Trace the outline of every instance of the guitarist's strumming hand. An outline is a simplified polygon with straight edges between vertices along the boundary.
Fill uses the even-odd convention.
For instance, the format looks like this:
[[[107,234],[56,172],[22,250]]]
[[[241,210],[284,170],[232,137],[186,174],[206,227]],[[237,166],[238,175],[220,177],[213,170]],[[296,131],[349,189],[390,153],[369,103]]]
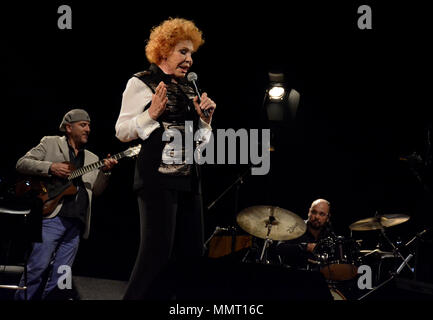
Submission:
[[[102,160],[104,161],[104,166],[102,167],[102,171],[106,172],[111,171],[111,169],[119,162],[115,159],[113,158],[109,158],[112,156],[109,154],[108,154],[106,159]]]
[[[72,169],[69,163],[67,163],[53,162],[51,166],[50,165],[49,173],[58,177],[63,178],[68,178],[72,171]]]

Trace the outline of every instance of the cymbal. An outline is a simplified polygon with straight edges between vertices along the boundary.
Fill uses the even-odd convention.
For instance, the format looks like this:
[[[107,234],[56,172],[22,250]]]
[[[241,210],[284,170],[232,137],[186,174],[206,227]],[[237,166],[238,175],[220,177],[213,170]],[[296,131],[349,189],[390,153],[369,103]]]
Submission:
[[[361,250],[358,252],[366,254],[363,256],[365,256],[376,253],[377,254],[385,256],[385,255],[389,255],[393,256],[393,253],[391,252],[383,251],[379,249],[369,249],[365,250]]]
[[[241,211],[237,216],[237,222],[242,229],[254,236],[259,238],[266,239],[268,234],[268,226],[271,226],[269,235],[269,239],[276,240],[288,240],[295,239],[303,235],[306,230],[306,225],[303,219],[291,211],[277,207],[271,206],[252,206]]]
[[[350,229],[356,231],[365,231],[381,229],[383,227],[389,227],[397,225],[405,222],[409,220],[411,217],[403,214],[386,214],[384,215],[380,215],[376,217],[366,218],[353,223],[349,227]]]

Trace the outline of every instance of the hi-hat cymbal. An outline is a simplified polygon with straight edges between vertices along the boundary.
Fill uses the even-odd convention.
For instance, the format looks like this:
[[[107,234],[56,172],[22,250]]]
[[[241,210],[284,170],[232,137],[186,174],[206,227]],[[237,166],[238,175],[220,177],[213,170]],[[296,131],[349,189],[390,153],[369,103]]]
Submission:
[[[253,236],[264,239],[268,236],[271,240],[288,240],[295,239],[303,235],[306,230],[306,225],[303,219],[291,211],[277,207],[271,206],[252,206],[241,211],[237,216],[237,222],[241,228]],[[270,233],[268,234],[269,227],[270,225]]]
[[[411,218],[409,216],[402,214],[386,214],[384,215],[380,215],[376,217],[366,218],[353,223],[349,227],[350,229],[356,231],[365,231],[381,229],[381,228],[394,226],[406,222]]]

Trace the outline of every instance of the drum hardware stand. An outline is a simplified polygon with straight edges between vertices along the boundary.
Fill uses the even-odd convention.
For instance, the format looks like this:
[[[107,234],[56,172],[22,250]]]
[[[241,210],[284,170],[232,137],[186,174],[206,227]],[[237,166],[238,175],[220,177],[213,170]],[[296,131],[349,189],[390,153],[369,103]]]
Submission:
[[[408,263],[408,262],[412,257],[414,255],[410,254],[409,254],[407,258],[404,258],[404,257],[400,252],[399,250],[386,235],[385,231],[383,227],[381,227],[381,233],[383,236],[392,247],[394,256],[399,257],[403,260],[403,262],[399,269],[404,267],[405,264],[412,273],[414,272],[414,271]],[[397,273],[400,273],[401,269],[400,271]]]
[[[395,272],[391,272],[391,277],[364,295],[359,298],[358,299],[358,300],[362,300],[373,292],[384,286],[386,284],[395,278],[403,270],[404,266],[407,266],[412,273],[414,273],[414,271],[410,266],[408,262],[413,258],[413,254],[409,254],[405,259],[399,250],[386,235],[384,227],[381,224],[381,230],[380,228],[381,233],[383,236],[392,247],[394,256],[399,257],[404,261],[400,265]]]
[[[269,245],[270,243],[271,245],[273,241],[269,238],[270,233],[272,229],[272,224],[275,220],[275,217],[271,215],[270,217],[269,215],[269,221],[266,225],[267,229],[268,229],[264,245],[263,246],[261,255],[259,260],[261,263],[266,262],[264,259],[265,252]]]
[[[358,300],[362,300],[373,292],[384,286],[386,284],[392,280],[400,273],[404,266],[405,265],[409,266],[408,264],[409,260],[414,256],[411,254],[408,255],[408,256],[398,268],[395,273],[391,273],[391,277],[373,289],[364,295],[359,298],[358,299]],[[413,273],[412,269],[411,270]]]
[[[254,242],[252,246],[252,247],[248,249],[247,253],[245,255],[242,259],[241,262],[244,263],[245,263],[247,258],[250,254],[252,250],[257,251],[257,249],[255,245],[254,246]],[[257,252],[256,253],[257,255]]]
[[[255,262],[267,264],[267,260],[265,254],[265,253],[270,244],[274,243],[273,242],[273,240],[269,238],[270,233],[272,228],[272,224],[275,220],[276,219],[272,216],[269,216],[269,221],[266,225],[266,226],[268,230],[266,238],[264,243],[263,246],[260,257],[257,261]],[[241,262],[245,262],[251,251],[252,250],[256,250],[257,252],[257,248],[250,248],[243,258]]]
[[[407,242],[404,246],[407,247],[414,241],[419,238],[420,239],[422,240],[420,241],[424,241],[420,237],[428,231],[428,229],[424,229],[424,230],[416,234],[411,240]]]
[[[235,231],[235,227],[224,228],[217,226],[212,234],[207,240],[204,244],[204,248],[205,250],[209,249],[207,247],[208,243],[212,240],[213,237],[220,233],[224,231],[228,231],[230,230]]]

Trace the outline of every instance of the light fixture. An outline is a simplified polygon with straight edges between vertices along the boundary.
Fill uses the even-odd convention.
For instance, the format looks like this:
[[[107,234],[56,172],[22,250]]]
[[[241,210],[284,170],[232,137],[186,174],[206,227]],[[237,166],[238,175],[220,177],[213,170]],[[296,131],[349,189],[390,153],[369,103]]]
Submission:
[[[296,116],[300,95],[295,89],[288,88],[285,78],[284,73],[278,73],[268,72],[269,80],[269,84],[265,94],[263,105],[264,105],[268,120],[274,122],[284,122],[289,119],[294,120]]]
[[[284,121],[284,100],[286,96],[286,91],[284,83],[284,73],[275,73],[269,72],[269,85],[266,91],[265,99],[266,111],[268,120],[273,121]]]
[[[284,87],[277,85],[270,88],[268,93],[270,99],[275,101],[282,100],[283,100],[285,94],[285,90]]]
[[[270,99],[276,101],[283,100],[285,96],[284,79],[284,74],[282,73],[274,73],[270,72],[268,73],[269,77],[269,83],[268,94]]]

